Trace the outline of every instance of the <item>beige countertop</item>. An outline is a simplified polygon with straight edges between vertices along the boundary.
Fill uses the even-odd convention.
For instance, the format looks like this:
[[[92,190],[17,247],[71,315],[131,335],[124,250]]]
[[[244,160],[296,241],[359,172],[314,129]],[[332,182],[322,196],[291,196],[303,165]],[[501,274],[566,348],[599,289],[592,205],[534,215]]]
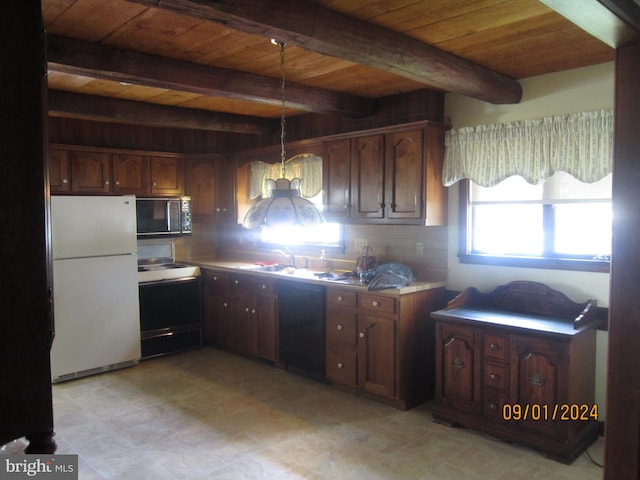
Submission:
[[[360,283],[359,279],[352,277],[342,280],[331,280],[320,278],[314,273],[319,273],[319,270],[301,268],[291,269],[287,269],[277,272],[262,270],[257,264],[246,262],[203,258],[184,261],[181,263],[193,264],[205,269],[207,268],[226,271],[234,273],[249,273],[270,278],[294,280],[304,282],[324,285],[328,287],[334,286],[338,286],[361,291],[368,291],[367,286]],[[402,295],[446,286],[446,281],[429,280],[419,279],[406,286],[399,288],[390,288],[382,290],[375,290],[371,293],[387,295]],[[331,271],[336,274],[345,273],[341,271]]]

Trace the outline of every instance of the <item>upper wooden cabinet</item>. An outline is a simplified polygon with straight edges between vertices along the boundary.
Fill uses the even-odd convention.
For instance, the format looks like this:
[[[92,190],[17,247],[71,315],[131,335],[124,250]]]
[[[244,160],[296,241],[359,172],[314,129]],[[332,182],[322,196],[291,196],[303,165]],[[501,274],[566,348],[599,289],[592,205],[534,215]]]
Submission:
[[[113,189],[114,193],[131,194],[149,193],[150,189],[148,166],[148,159],[143,155],[133,154],[117,153],[112,156],[113,175],[114,181]]]
[[[351,219],[380,219],[384,218],[385,209],[384,166],[385,159],[384,154],[384,135],[374,135],[352,139],[351,164],[352,179],[351,190],[353,201],[351,215]]]
[[[385,136],[385,167],[386,195],[385,206],[387,219],[422,219],[424,215],[424,179],[425,157],[424,152],[425,142],[423,137],[424,133],[422,128],[408,131],[389,134]]]
[[[183,194],[183,167],[181,154],[115,150],[106,148],[57,145],[49,145],[49,160],[50,185],[52,193],[166,195],[176,196]]]
[[[342,139],[330,140],[324,143],[324,165],[325,215],[329,220],[356,223],[410,224],[445,225],[447,220],[447,191],[441,182],[444,153],[444,125],[423,122],[408,127],[379,130],[369,134]]]
[[[185,193],[192,198],[192,214],[197,215],[215,216],[217,220],[230,221],[235,220],[234,201],[234,187],[235,183],[232,164],[226,161],[219,155],[203,154],[185,156]]]
[[[324,203],[324,214],[336,221],[342,221],[350,219],[351,205],[351,175],[350,170],[351,140],[347,139],[342,139],[324,142],[323,149],[323,172],[324,194],[323,205]]]
[[[150,190],[151,194],[168,195],[180,195],[183,190],[183,180],[182,161],[181,157],[165,155],[153,155],[149,157]]]
[[[70,177],[70,166],[68,156],[68,152],[66,149],[50,148],[48,154],[50,185],[51,191],[57,193],[69,193],[71,188]]]
[[[109,193],[111,190],[111,167],[109,155],[101,152],[71,151],[69,155],[71,178],[71,191],[75,193]]]

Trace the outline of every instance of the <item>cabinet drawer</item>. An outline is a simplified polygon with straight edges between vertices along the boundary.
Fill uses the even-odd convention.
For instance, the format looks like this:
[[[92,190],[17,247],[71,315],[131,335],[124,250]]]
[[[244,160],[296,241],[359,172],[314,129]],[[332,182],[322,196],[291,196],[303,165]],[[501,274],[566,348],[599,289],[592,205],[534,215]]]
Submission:
[[[352,351],[328,347],[326,354],[326,376],[330,379],[345,384],[355,386],[357,381],[357,356],[356,352]]]
[[[386,313],[396,313],[396,299],[392,297],[366,294],[359,294],[359,308]]]
[[[241,288],[244,291],[259,294],[263,293],[268,294],[275,294],[275,283],[273,279],[256,278],[249,274],[230,275],[230,285],[235,289]]]
[[[272,280],[259,278],[261,279],[253,279],[253,285],[254,293],[261,294],[259,293],[270,294],[275,294],[275,282]]]
[[[502,361],[506,361],[508,356],[508,348],[509,344],[508,337],[504,335],[498,335],[491,333],[485,333],[484,338],[484,354],[485,358],[490,358]]]
[[[353,310],[339,310],[335,308],[329,308],[326,312],[326,338],[327,342],[337,342],[356,346],[356,316]]]
[[[485,390],[484,395],[484,399],[483,412],[485,416],[493,419],[503,421],[503,407],[508,401],[508,397],[506,394],[491,390]]]
[[[202,269],[202,275],[205,283],[215,286],[217,288],[227,287],[228,278],[228,274],[215,271],[207,269]]]
[[[350,307],[356,307],[356,293],[354,292],[345,291],[334,289],[327,289],[326,294],[326,298],[327,306]]]
[[[507,367],[503,365],[487,364],[485,362],[484,369],[484,386],[499,389],[504,391],[507,387]]]

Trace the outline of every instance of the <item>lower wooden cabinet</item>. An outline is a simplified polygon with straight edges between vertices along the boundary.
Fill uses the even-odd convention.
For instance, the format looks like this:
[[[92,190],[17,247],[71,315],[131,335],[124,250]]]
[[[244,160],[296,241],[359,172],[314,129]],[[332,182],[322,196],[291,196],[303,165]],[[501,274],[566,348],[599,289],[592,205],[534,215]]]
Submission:
[[[433,323],[428,319],[429,312],[440,307],[443,296],[443,289],[435,289],[403,295],[366,293],[335,287],[327,288],[326,303],[326,377],[335,383],[351,389],[355,392],[370,396],[402,409],[406,409],[425,401],[434,392],[433,363]]]
[[[208,269],[201,269],[203,282],[203,342],[208,345],[212,345],[227,349],[230,345],[231,297],[228,272],[215,271]]]
[[[277,305],[274,280],[247,274],[237,274],[203,268],[204,313],[203,326],[205,343],[228,349],[232,351],[273,361],[277,361]]]
[[[481,349],[478,341],[480,337],[474,329],[456,326],[438,324],[436,328],[437,348],[436,366],[437,380],[436,400],[440,405],[444,405],[458,411],[480,413],[480,377]]]
[[[346,287],[328,286],[326,290],[325,331],[325,377],[336,385],[402,409],[408,409],[432,397],[435,391],[434,354],[435,349],[434,324],[428,314],[444,305],[444,287],[398,295],[393,289],[383,293],[373,293],[365,290]],[[201,267],[203,282],[204,308],[203,331],[204,342],[233,352],[274,362],[278,362],[278,314],[275,278],[230,270]]]

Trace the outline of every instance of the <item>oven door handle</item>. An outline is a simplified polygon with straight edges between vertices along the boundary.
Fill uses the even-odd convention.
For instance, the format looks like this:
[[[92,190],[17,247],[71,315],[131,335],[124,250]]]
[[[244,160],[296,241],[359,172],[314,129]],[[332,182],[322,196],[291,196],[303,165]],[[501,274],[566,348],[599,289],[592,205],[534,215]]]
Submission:
[[[140,281],[138,285],[146,285],[161,284],[181,282],[194,281],[200,278],[197,276],[190,276],[188,277],[181,277],[177,278],[163,279],[147,281]]]

